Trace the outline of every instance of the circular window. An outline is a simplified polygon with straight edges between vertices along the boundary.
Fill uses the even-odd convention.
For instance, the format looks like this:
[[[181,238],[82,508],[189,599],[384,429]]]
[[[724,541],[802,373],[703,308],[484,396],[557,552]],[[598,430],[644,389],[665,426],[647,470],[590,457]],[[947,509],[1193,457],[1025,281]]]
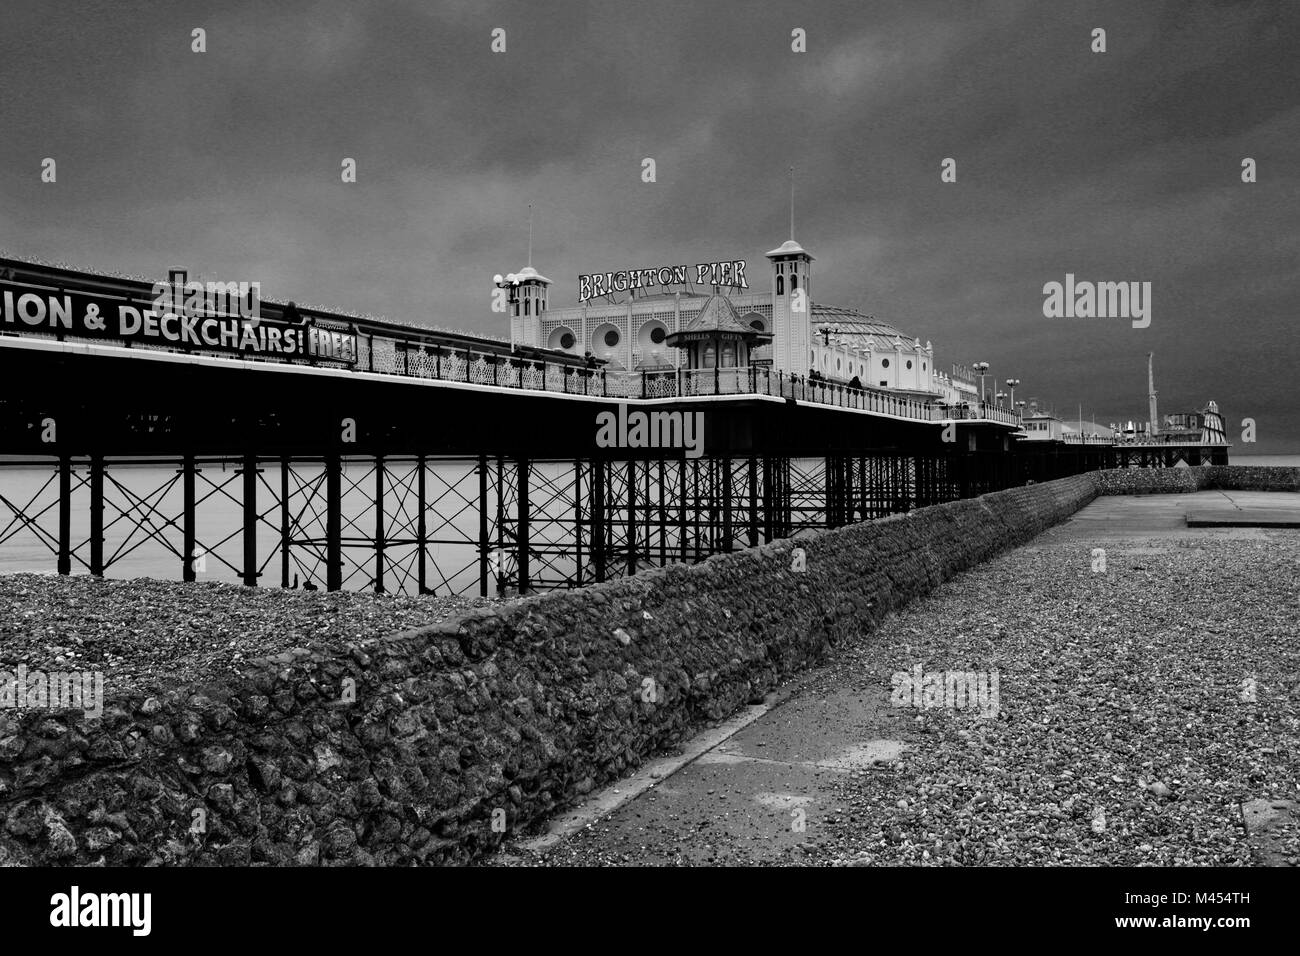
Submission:
[[[890,364],[889,359],[888,360],[887,358],[882,360],[882,365],[884,368],[888,368]]]
[[[908,360],[906,364],[906,369],[910,369],[914,366],[911,360]]]
[[[661,327],[657,326],[651,330],[650,335],[651,342],[655,344],[660,344],[666,339],[666,331]],[[608,342],[608,335],[607,338],[607,344],[615,344]]]
[[[923,371],[926,370],[926,363],[923,362],[922,365],[922,369]]]
[[[613,347],[617,345],[620,339],[619,333],[615,330],[611,329],[605,333],[604,340],[606,346]]]
[[[564,332],[560,339],[560,344],[561,348],[567,350],[572,348],[575,344],[576,340],[573,334],[569,332]]]
[[[841,366],[841,359],[837,358],[836,361],[836,367],[837,371],[840,370]]]

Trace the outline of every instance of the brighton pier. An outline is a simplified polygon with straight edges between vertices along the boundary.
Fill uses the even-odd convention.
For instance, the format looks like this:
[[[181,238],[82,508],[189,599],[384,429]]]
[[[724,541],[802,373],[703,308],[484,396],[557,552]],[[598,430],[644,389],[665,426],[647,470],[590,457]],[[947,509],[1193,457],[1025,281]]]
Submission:
[[[41,558],[29,569],[116,576],[134,558],[152,552],[181,580],[195,580],[200,567],[219,568],[245,584],[489,595],[574,587],[788,537],[1104,467],[1226,463],[1226,447],[1028,439],[1014,406],[983,402],[967,370],[936,371],[933,347],[859,313],[821,305],[811,298],[811,256],[791,240],[771,253],[770,293],[672,292],[624,303],[550,312],[544,305],[547,280],[530,267],[506,278],[511,342],[264,301],[254,339],[169,337],[186,317],[151,312],[155,283],[0,258],[0,282],[15,301],[60,302],[58,323],[4,323],[0,336],[0,548],[24,547]],[[703,425],[690,441],[612,447],[595,425],[629,407]],[[261,347],[277,329],[308,346],[291,352]],[[107,314],[142,316],[139,325],[84,321]],[[627,349],[621,336],[643,335],[647,350]]]

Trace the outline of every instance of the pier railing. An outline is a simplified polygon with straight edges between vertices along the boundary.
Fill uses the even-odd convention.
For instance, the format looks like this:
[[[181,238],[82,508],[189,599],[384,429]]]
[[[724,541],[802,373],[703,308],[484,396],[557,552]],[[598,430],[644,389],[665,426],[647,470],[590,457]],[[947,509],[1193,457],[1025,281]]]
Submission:
[[[1068,444],[1101,445],[1109,445],[1113,444],[1117,441],[1113,438],[1098,436],[1088,436],[1076,434],[1064,434],[1062,440]]]
[[[633,399],[689,398],[711,396],[771,396],[918,421],[937,422],[951,419],[993,421],[1017,428],[1021,420],[1016,413],[1003,407],[975,401],[947,404],[869,387],[853,387],[842,383],[785,372],[763,365],[728,368],[627,371],[571,361],[551,361],[507,353],[448,346],[421,336],[358,334],[356,364],[317,359],[309,361],[315,366],[458,383],[535,391]],[[133,347],[148,350],[176,351],[138,344]],[[303,364],[294,360],[280,360],[272,364]],[[229,354],[213,353],[213,357],[229,359]]]

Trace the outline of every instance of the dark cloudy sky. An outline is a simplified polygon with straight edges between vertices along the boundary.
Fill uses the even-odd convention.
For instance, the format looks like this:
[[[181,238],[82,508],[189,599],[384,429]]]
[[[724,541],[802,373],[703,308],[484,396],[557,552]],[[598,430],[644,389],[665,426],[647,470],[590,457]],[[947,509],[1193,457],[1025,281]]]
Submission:
[[[574,302],[578,272],[746,257],[751,277],[766,278],[762,254],[788,237],[787,166],[797,166],[796,236],[816,256],[813,295],[822,302],[859,307],[935,343],[939,363],[985,361],[1069,418],[1080,401],[1104,422],[1145,412],[1145,352],[1155,351],[1162,412],[1190,409],[1216,398],[1236,429],[1244,416],[1258,421],[1260,453],[1300,452],[1296,317],[1300,285],[1300,2],[1021,0],[818,2],[375,0],[244,2],[5,2],[0,40],[0,245],[7,253],[156,278],[175,265],[210,278],[261,280],[265,296],[505,336],[505,319],[490,312],[491,276],[525,264],[527,202],[537,205],[534,265],[554,280],[552,307]],[[1123,320],[1044,319],[1042,285],[1070,272],[1087,279],[1153,283],[1153,324],[1139,331]],[[957,159],[958,183],[940,183],[943,158]],[[1092,28],[1106,28],[1108,53],[1090,52]],[[341,183],[342,158],[357,159],[358,183]],[[1259,182],[1241,183],[1242,158],[1257,160]],[[57,160],[57,184],[40,183],[43,158]],[[656,159],[658,183],[641,183],[642,158]],[[489,52],[494,27],[507,30],[507,53]],[[808,53],[790,51],[793,28],[807,30]],[[207,53],[190,52],[193,28],[207,30]]]

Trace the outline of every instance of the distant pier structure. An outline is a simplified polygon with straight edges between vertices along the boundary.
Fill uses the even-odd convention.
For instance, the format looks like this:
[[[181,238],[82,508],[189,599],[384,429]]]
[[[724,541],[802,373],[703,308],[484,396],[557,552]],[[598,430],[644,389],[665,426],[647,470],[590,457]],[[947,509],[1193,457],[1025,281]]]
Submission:
[[[1076,422],[1061,419],[1031,402],[1029,413],[1023,416],[1023,435],[1033,446],[1050,447],[1053,443],[1110,447],[1114,467],[1168,467],[1210,465],[1227,465],[1229,447],[1224,418],[1217,403],[1211,399],[1201,410],[1158,416],[1154,374],[1154,355],[1148,352],[1148,418],[1145,422],[1130,420],[1105,426],[1083,420],[1081,411]]]
[[[747,288],[758,276],[741,259],[591,274],[579,280],[588,297],[573,309],[551,310],[547,279],[530,266],[501,280],[512,333],[510,341],[276,302],[213,298],[179,271],[168,278],[187,295],[160,302],[155,283],[0,258],[0,560],[20,550],[57,572],[118,576],[140,555],[153,554],[184,581],[219,572],[251,586],[314,586],[414,593],[516,593],[577,586],[786,537],[804,528],[831,527],[1118,463],[1115,444],[1029,441],[1013,408],[981,401],[968,370],[937,371],[932,344],[855,311],[819,305],[811,296],[813,257],[792,239],[767,254],[761,294]]]

